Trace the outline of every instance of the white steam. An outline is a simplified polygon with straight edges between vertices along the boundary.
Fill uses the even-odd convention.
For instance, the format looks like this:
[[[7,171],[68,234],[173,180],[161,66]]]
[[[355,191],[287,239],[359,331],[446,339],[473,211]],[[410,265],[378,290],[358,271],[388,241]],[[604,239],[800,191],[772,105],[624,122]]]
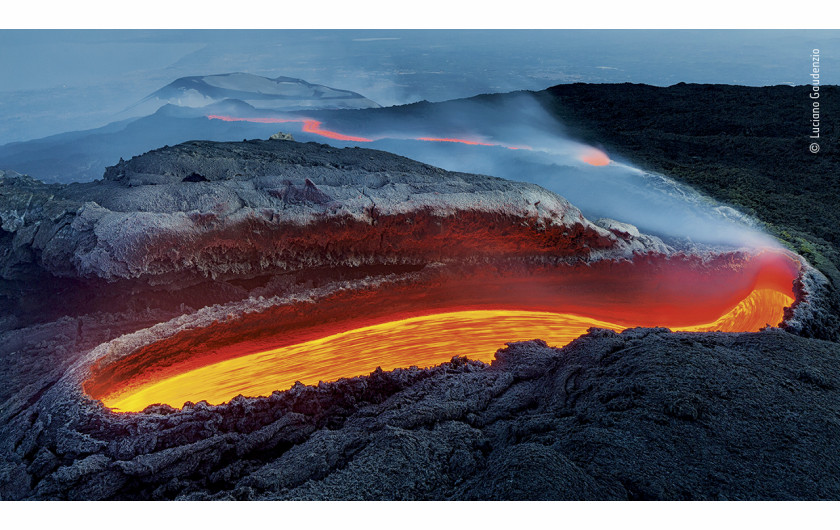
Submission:
[[[644,232],[658,236],[677,246],[706,246],[757,247],[776,246],[775,241],[761,230],[756,222],[747,216],[665,176],[644,171],[627,164],[614,161],[604,166],[593,166],[583,161],[583,156],[593,149],[570,139],[561,125],[528,94],[518,94],[513,97],[492,99],[488,101],[463,100],[430,106],[420,119],[396,119],[385,125],[378,119],[378,130],[368,135],[380,139],[364,146],[390,151],[449,170],[491,175],[508,179],[534,183],[565,197],[590,219],[605,217],[633,224]],[[460,138],[496,145],[471,145],[449,142],[419,141],[410,138],[429,137]]]

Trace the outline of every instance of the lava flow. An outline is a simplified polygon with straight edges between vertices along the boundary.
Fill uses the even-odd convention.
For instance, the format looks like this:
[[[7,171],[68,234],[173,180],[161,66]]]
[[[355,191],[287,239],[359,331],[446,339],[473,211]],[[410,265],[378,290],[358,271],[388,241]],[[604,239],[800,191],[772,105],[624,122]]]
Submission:
[[[364,142],[369,142],[390,137],[382,136],[373,139],[359,136],[350,136],[323,128],[321,121],[307,118],[246,117],[236,117],[217,115],[208,115],[207,119],[232,122],[271,123],[303,123],[302,131],[341,141]],[[461,143],[468,145],[501,147],[512,150],[526,149],[531,150],[529,146],[509,146],[504,144],[487,142],[463,138],[447,137],[412,137],[407,139],[428,142]]]
[[[298,381],[309,385],[369,373],[378,367],[386,371],[409,366],[429,367],[448,361],[455,354],[490,363],[497,350],[509,342],[541,338],[552,346],[564,346],[593,327],[622,331],[623,326],[575,315],[525,311],[484,310],[432,314],[363,327],[300,343],[242,356],[198,368],[125,392],[102,398],[103,403],[114,410],[126,412],[141,411],[152,403],[165,403],[177,406],[188,401],[206,400],[210,405],[223,403],[238,395],[265,396],[278,389],[288,388]],[[714,323],[675,329],[694,331],[757,331],[767,321],[781,321],[784,308],[793,302],[793,298],[773,290],[757,290]]]
[[[125,394],[106,397],[102,400],[106,406],[122,411],[140,411],[150,404],[161,402],[179,406],[186,401],[206,400],[212,404],[224,403],[239,394],[251,396],[269,395],[275,389],[291,387],[296,381],[309,384],[369,373],[378,367],[387,370],[411,366],[427,367],[449,361],[453,355],[466,355],[471,358],[489,362],[505,342],[543,338],[551,345],[565,345],[592,326],[621,330],[618,326],[588,318],[539,312],[486,310],[445,313],[405,319],[359,328],[317,339],[223,361],[168,378]]]
[[[586,163],[595,166],[604,166],[608,165],[611,161],[609,157],[603,152],[597,149],[593,148],[588,148],[581,157],[581,160]]]
[[[554,346],[564,346],[593,326],[617,331],[636,326],[664,326],[676,331],[756,331],[767,325],[778,325],[795,299],[792,287],[799,265],[786,254],[767,251],[740,261],[702,262],[693,259],[593,264],[582,269],[533,270],[524,276],[457,278],[447,283],[431,282],[355,292],[344,290],[312,304],[303,302],[260,314],[244,315],[240,320],[185,332],[152,344],[123,359],[95,371],[84,387],[90,395],[119,412],[135,412],[157,402],[179,407],[187,401],[207,400],[210,404],[221,404],[240,394],[254,397],[289,388],[295,381],[310,384],[367,374],[379,367],[385,370],[411,366],[427,367],[446,362],[456,354],[488,362],[506,342],[539,338]]]
[[[230,122],[235,122],[239,121],[257,123],[303,123],[302,131],[337,140],[359,142],[372,142],[373,140],[365,137],[345,135],[337,132],[322,128],[322,122],[316,120],[305,118],[294,118],[290,119],[280,118],[261,118],[257,117],[253,118],[244,118],[216,115],[210,115],[206,118]]]

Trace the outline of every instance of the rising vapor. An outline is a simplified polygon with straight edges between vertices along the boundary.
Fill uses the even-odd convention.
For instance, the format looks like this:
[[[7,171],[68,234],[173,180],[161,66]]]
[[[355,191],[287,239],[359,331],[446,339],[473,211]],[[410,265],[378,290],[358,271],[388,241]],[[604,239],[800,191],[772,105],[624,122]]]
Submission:
[[[610,218],[635,225],[642,231],[657,236],[674,245],[752,247],[776,246],[774,240],[762,232],[754,220],[664,175],[649,172],[612,158],[605,150],[573,140],[562,125],[544,109],[534,97],[526,93],[518,93],[490,100],[472,99],[422,105],[419,111],[413,106],[334,113],[312,113],[313,117],[290,114],[244,116],[206,115],[211,120],[236,121],[264,124],[300,124],[300,139],[329,140],[341,146],[362,143],[450,170],[491,175],[512,180],[535,183],[568,199],[589,218]]]

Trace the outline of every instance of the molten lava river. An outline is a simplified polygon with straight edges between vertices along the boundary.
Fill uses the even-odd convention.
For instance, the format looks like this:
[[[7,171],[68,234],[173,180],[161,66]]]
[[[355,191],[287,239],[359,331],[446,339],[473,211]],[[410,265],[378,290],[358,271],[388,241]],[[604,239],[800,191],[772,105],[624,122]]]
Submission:
[[[252,398],[288,388],[298,381],[304,385],[367,374],[379,367],[386,370],[412,366],[429,367],[448,361],[456,354],[487,362],[508,342],[541,338],[552,346],[564,346],[594,326],[618,331],[635,326],[664,326],[676,331],[756,331],[768,325],[778,325],[795,299],[793,284],[799,273],[799,263],[784,253],[766,252],[735,266],[721,266],[714,273],[699,269],[693,261],[649,268],[618,264],[608,265],[611,281],[595,265],[576,277],[556,272],[495,281],[463,280],[455,285],[401,287],[362,296],[344,293],[321,301],[313,307],[283,308],[260,315],[242,317],[236,324],[219,323],[203,329],[187,331],[149,345],[110,365],[96,367],[84,390],[117,412],[136,412],[158,402],[180,408],[186,401],[221,404],[241,394]],[[637,288],[620,288],[631,283]]]

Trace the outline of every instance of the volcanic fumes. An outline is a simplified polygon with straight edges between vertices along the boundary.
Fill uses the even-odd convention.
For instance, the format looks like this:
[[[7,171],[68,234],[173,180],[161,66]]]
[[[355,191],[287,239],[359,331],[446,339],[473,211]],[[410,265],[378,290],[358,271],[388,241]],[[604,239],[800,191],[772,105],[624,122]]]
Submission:
[[[267,136],[276,132],[270,124],[289,124],[298,139],[324,141],[339,146],[362,146],[392,152],[448,170],[490,175],[537,184],[570,200],[590,219],[609,217],[634,225],[644,232],[669,240],[690,238],[693,242],[717,246],[765,246],[773,244],[754,222],[726,205],[716,203],[664,175],[647,172],[619,159],[614,161],[609,153],[571,137],[564,126],[544,106],[544,102],[531,94],[515,93],[503,97],[485,96],[439,103],[422,102],[397,107],[338,111],[274,112],[247,108],[204,110],[198,115],[208,121],[207,126],[247,137]]]

